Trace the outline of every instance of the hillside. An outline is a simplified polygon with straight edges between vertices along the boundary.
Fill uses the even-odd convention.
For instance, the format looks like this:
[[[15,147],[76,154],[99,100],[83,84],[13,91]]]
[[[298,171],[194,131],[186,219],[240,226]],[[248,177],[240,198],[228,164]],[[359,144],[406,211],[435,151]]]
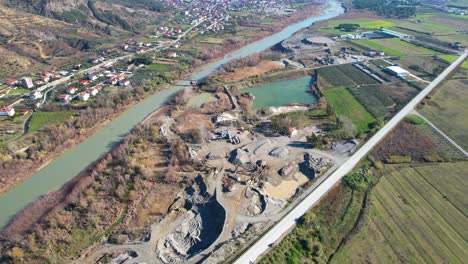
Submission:
[[[148,4],[146,0],[135,1],[133,9],[123,5],[130,6],[130,1],[126,0],[41,0],[0,0],[0,55],[5,59],[0,68],[0,78],[9,78],[18,77],[40,67],[59,66],[65,63],[71,63],[83,57],[83,52],[94,50],[102,44],[132,36],[146,30],[147,25],[154,21],[160,14],[156,10],[161,10],[153,1]]]
[[[109,33],[113,30],[134,30],[139,28],[151,19],[156,17],[154,10],[158,10],[158,5],[150,1],[140,0],[135,2],[127,0],[64,0],[66,1],[58,0],[3,0],[5,6],[26,12],[43,16],[63,21],[104,31]]]

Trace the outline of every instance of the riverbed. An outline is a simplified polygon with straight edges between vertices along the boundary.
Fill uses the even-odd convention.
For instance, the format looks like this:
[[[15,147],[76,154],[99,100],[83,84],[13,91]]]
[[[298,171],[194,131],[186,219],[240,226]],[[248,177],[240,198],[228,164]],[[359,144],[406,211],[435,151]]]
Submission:
[[[160,107],[178,91],[184,88],[187,82],[180,82],[151,96],[130,108],[103,128],[77,146],[69,150],[10,191],[0,195],[0,228],[4,228],[17,213],[44,194],[58,189],[81,172],[88,166],[113,147],[140,122],[148,115]],[[308,26],[317,21],[333,18],[344,12],[342,5],[335,0],[331,0],[328,7],[321,16],[313,17],[291,25],[279,32],[243,47],[227,55],[221,59],[206,65],[192,75],[190,79],[197,80],[202,79],[218,69],[224,64],[231,60],[251,55],[262,51],[287,38],[299,30]]]

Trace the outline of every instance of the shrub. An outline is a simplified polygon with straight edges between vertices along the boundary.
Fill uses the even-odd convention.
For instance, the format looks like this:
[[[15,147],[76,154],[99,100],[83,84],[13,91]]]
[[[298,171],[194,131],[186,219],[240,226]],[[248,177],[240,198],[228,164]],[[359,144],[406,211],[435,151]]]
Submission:
[[[343,183],[347,186],[353,190],[359,191],[360,190],[364,190],[367,188],[369,181],[370,183],[370,179],[367,175],[360,173],[354,173],[356,174],[346,175],[343,179]]]
[[[385,162],[391,164],[408,163],[410,163],[412,160],[413,159],[409,156],[401,156],[393,155],[395,156],[390,156],[385,159]]]
[[[415,125],[420,125],[424,123],[424,121],[420,116],[414,115],[409,115],[405,117],[405,121]]]
[[[434,154],[429,154],[431,155],[425,155],[423,158],[424,161],[429,162],[441,162],[446,161],[446,160],[438,155]]]

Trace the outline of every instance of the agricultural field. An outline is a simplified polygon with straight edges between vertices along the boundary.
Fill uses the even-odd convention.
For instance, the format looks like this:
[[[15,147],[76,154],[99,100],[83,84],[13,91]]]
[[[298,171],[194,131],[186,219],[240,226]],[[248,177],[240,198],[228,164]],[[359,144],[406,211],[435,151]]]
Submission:
[[[465,158],[463,154],[434,129],[431,126],[424,122],[420,124],[413,124],[405,120],[400,123],[386,138],[383,142],[376,146],[374,156],[378,159],[390,163],[397,163],[402,160],[423,162],[428,161],[441,161],[462,160]]]
[[[358,132],[365,132],[369,130],[369,125],[375,121],[375,119],[353,96],[349,90],[345,88],[339,89],[329,89],[323,91],[328,103],[329,103],[335,108],[337,116],[342,116],[352,121]]]
[[[428,55],[441,54],[439,52],[422,47],[406,42],[396,38],[389,38],[387,39],[379,39],[369,40],[365,39],[359,40],[355,40],[355,42],[366,47],[370,49],[384,51],[386,54],[394,56],[422,55]]]
[[[434,58],[433,56],[404,56],[397,60],[394,60],[395,63],[419,77],[428,80],[432,80],[442,72],[445,68],[449,66],[449,64]],[[444,55],[438,55],[439,58]]]
[[[377,81],[363,72],[358,69],[351,64],[344,64],[342,65],[325,67],[317,69],[318,81],[319,87],[322,89],[337,88],[351,86],[356,85],[373,84],[377,83]]]
[[[456,55],[450,55],[446,54],[448,55],[440,55],[436,56],[438,57],[448,62],[448,63],[452,63],[459,57]],[[462,64],[461,68],[468,69],[468,62],[466,59]]]
[[[356,86],[347,88],[352,94],[367,110],[370,113],[377,119],[383,119],[390,113],[389,108],[395,107],[395,102],[385,94],[385,93],[379,85],[364,85],[360,86]]]
[[[154,71],[165,72],[170,70],[171,69],[171,65],[167,64],[153,64],[145,66],[145,70]]]
[[[205,38],[198,41],[199,43],[212,44],[219,45],[224,43],[224,39],[220,38],[216,38],[208,37],[209,38]]]
[[[261,259],[260,264],[297,263],[327,263],[329,256],[333,253],[340,242],[352,229],[354,224],[359,218],[360,213],[365,195],[364,191],[355,191],[343,184],[341,184],[330,192],[315,208],[307,213],[298,221],[298,225],[277,245]]]
[[[63,111],[61,112],[35,112],[31,118],[28,133],[32,133],[41,129],[45,127],[46,126],[60,123],[64,122],[77,113],[73,111]]]
[[[466,103],[468,100],[468,80],[464,80],[451,80],[447,82],[441,87],[436,90],[429,100],[424,101],[423,105],[419,107],[419,112],[423,115],[467,151],[468,147],[468,124],[465,119],[468,115],[468,109]]]
[[[335,28],[336,27],[340,24],[359,24],[361,29],[371,29],[390,28],[396,25],[392,22],[385,20],[376,19],[368,18],[355,18],[353,19],[348,19],[332,20],[328,22],[327,22],[326,26],[320,28],[320,31],[326,33],[336,34],[340,34],[344,33],[340,30]]]
[[[459,162],[457,163],[443,163],[400,165],[387,165],[383,171],[383,175],[371,193],[368,219],[359,230],[333,257],[331,263],[463,263],[468,257],[468,233],[467,227],[468,197],[464,194],[468,184],[465,177],[468,173],[468,162]]]

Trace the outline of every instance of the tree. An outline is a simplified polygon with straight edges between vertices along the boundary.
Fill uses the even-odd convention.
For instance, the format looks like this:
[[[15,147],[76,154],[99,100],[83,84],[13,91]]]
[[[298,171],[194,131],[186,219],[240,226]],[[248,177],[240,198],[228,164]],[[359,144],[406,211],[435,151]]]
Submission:
[[[23,249],[20,248],[15,246],[16,247],[12,247],[7,253],[7,254],[14,262],[20,262],[22,261],[24,257],[24,253]]]
[[[311,145],[312,148],[322,148],[324,144],[324,140],[323,140],[322,136],[318,136],[313,133],[312,132],[311,136],[307,136],[306,139],[307,143]]]

